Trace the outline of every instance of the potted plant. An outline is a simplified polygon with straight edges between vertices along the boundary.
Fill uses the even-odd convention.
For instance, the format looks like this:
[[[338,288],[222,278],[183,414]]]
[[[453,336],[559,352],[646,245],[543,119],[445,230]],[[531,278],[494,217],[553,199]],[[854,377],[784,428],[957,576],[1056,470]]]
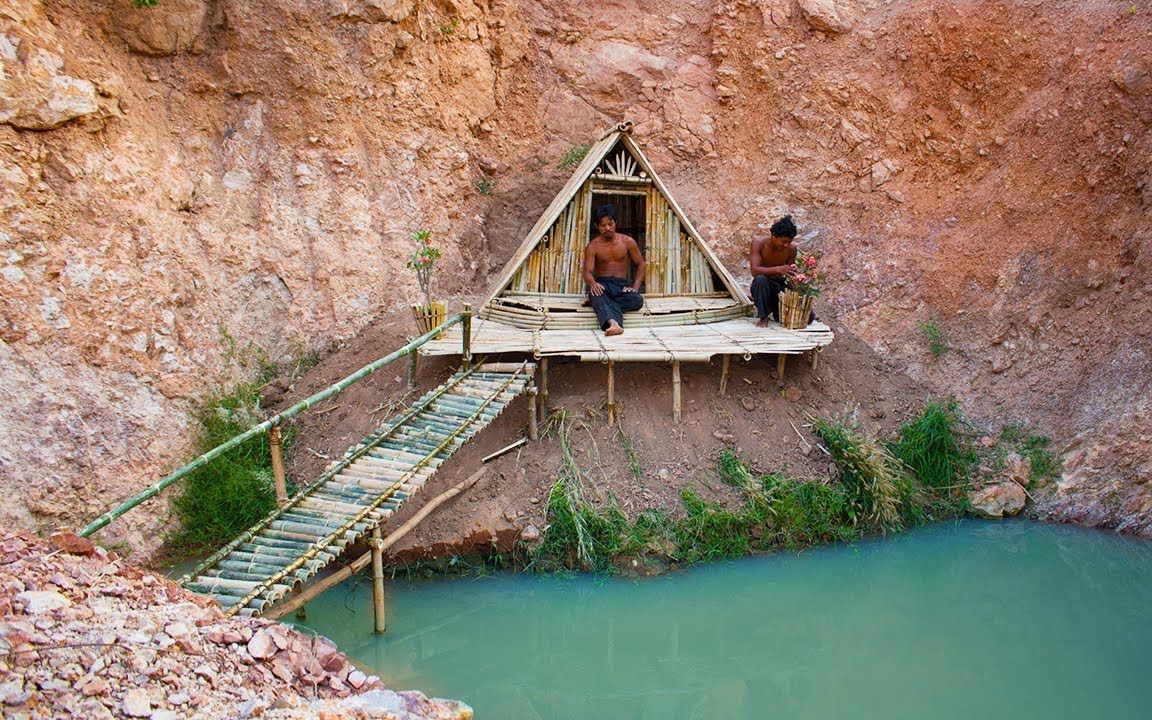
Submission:
[[[779,293],[779,305],[780,323],[784,328],[801,329],[807,326],[810,320],[813,299],[821,293],[821,285],[827,275],[819,269],[819,254],[799,252],[792,272],[788,278],[788,289]]]
[[[432,300],[431,291],[432,275],[436,263],[441,257],[441,251],[432,245],[430,230],[423,229],[413,233],[411,237],[416,246],[405,265],[415,272],[420,289],[424,296],[425,304],[412,306],[414,316],[419,333],[424,334],[443,323],[446,316],[445,303]]]

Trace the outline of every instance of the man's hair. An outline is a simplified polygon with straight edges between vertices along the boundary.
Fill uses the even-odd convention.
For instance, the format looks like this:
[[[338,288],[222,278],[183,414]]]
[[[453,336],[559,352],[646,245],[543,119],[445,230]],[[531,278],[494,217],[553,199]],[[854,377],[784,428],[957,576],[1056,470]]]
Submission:
[[[797,229],[790,215],[785,215],[774,223],[770,229],[772,236],[794,238],[797,234]]]
[[[594,224],[598,224],[605,216],[609,217],[614,221],[618,220],[615,207],[609,203],[595,208],[593,215]]]

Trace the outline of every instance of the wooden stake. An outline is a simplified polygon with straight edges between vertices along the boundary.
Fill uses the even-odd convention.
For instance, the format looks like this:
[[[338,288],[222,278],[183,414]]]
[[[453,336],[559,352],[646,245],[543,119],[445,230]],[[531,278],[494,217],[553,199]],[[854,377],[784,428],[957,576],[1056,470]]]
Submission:
[[[372,528],[371,537],[371,555],[373,570],[374,633],[381,634],[385,631],[385,617],[383,571],[383,543],[380,529],[378,524]]]
[[[727,354],[722,356],[722,372],[720,382],[720,395],[722,396],[726,395],[726,388],[728,379],[731,356]]]
[[[417,351],[413,351],[408,358],[407,387],[410,390],[414,389],[416,385],[416,379],[417,375],[419,354]]]
[[[534,441],[538,440],[538,424],[537,401],[538,389],[534,386],[530,386],[527,391],[529,397],[528,408],[528,436],[530,440]]]
[[[496,451],[482,458],[481,462],[486,463],[510,452],[524,445],[529,441],[525,438],[520,438],[520,439],[499,450]]]
[[[819,358],[821,350],[820,348],[814,348],[811,352],[810,362],[812,370],[816,370],[818,367]]]
[[[610,359],[608,362],[607,387],[607,402],[608,424],[610,428],[615,424],[616,412],[614,382],[614,362]]]
[[[472,316],[471,304],[465,303],[461,314],[462,318],[461,322],[462,328],[462,361],[465,368],[470,367],[472,358],[471,351],[471,338]]]
[[[284,507],[287,503],[288,499],[286,487],[286,478],[282,454],[282,437],[279,425],[269,428],[269,440],[274,480],[275,496],[278,507]]]
[[[539,366],[540,374],[539,390],[540,404],[540,416],[544,418],[548,417],[547,405],[548,395],[548,369],[549,361],[547,357],[540,358]]]
[[[680,422],[682,413],[681,398],[681,385],[680,364],[680,360],[673,360],[672,365],[673,391],[673,413],[675,422]]]
[[[782,379],[784,375],[785,366],[787,355],[783,353],[777,353],[777,367],[776,371],[777,379]]]
[[[367,566],[371,561],[373,554],[370,550],[338,570],[318,581],[296,596],[264,613],[264,617],[275,620],[287,615],[322,593],[347,579]],[[487,468],[482,468],[468,478],[430,501],[414,516],[385,538],[382,543],[382,551],[386,551],[401,539],[438,506],[477,483],[487,473]]]

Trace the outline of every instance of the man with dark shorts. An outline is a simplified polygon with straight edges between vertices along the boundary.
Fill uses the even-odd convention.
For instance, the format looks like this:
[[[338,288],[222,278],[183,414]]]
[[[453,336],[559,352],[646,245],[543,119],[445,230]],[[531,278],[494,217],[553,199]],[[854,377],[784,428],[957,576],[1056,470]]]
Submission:
[[[601,328],[608,337],[623,334],[623,312],[639,310],[644,304],[639,290],[645,276],[645,262],[636,242],[632,237],[615,232],[616,213],[612,205],[604,205],[595,209],[593,217],[598,233],[587,246],[585,252],[583,277],[588,287],[589,298]],[[627,282],[630,265],[634,266],[632,283]]]
[[[759,328],[767,326],[769,315],[779,321],[778,294],[787,288],[787,279],[797,271],[796,265],[797,249],[792,243],[797,233],[796,227],[790,215],[786,215],[771,225],[769,238],[754,237],[751,243],[749,262],[752,278],[751,292],[757,311]]]

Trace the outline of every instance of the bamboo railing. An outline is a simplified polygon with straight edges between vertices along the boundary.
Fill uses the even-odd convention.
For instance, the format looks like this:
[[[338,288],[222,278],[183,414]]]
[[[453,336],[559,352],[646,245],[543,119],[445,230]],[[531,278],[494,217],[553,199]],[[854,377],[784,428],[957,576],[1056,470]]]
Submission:
[[[254,437],[267,433],[274,428],[278,428],[282,422],[341,392],[381,368],[399,359],[415,353],[423,345],[457,324],[463,324],[462,353],[466,365],[470,359],[470,345],[471,308],[466,304],[464,311],[453,316],[437,327],[411,341],[397,350],[367,365],[327,388],[297,403],[289,408],[199,456],[96,519],[77,533],[82,537],[89,537],[132,509],[155,496],[174,483],[231,449]]]

